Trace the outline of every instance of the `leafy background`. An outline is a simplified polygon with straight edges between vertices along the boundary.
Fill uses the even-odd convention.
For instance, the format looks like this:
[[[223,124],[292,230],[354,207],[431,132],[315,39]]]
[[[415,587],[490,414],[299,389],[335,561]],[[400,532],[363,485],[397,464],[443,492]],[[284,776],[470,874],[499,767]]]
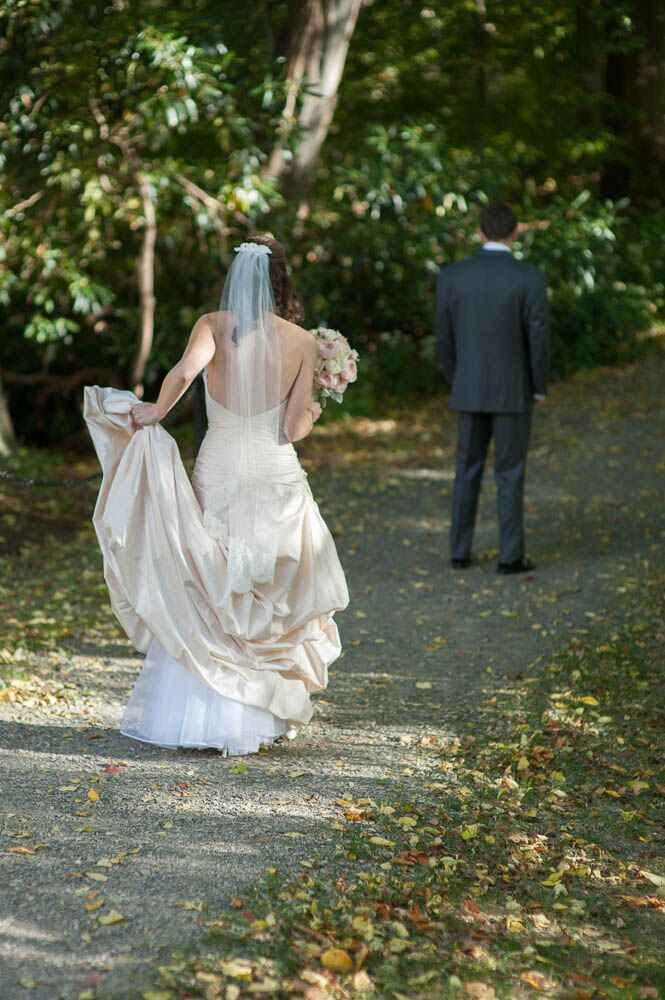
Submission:
[[[362,379],[349,402],[359,412],[373,413],[389,398],[441,390],[432,334],[432,292],[439,265],[467,254],[475,243],[479,207],[494,196],[513,200],[525,225],[517,252],[547,271],[551,296],[554,376],[638,356],[662,318],[665,305],[665,214],[662,185],[665,76],[658,37],[650,30],[662,15],[658,0],[604,0],[519,3],[508,0],[362,2],[349,48],[333,118],[311,176],[295,187],[268,169],[277,148],[287,166],[300,141],[298,110],[315,85],[304,80],[288,121],[285,110],[295,82],[289,53],[314,1],[250,5],[195,0],[185,8],[156,2],[9,0],[2,10],[0,248],[1,370],[13,422],[24,442],[68,441],[80,430],[81,380],[145,385],[147,397],[179,355],[195,316],[216,306],[231,247],[249,232],[270,230],[286,243],[311,326],[321,321],[344,329],[363,356]],[[141,323],[138,276],[149,208],[155,214],[154,337],[140,380],[133,369]],[[650,71],[650,87],[632,85],[637,66]]]

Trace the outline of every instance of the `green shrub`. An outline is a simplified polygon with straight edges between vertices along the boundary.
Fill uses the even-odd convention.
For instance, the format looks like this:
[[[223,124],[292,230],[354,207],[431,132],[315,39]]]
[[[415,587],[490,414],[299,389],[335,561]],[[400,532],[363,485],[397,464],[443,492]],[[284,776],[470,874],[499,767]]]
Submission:
[[[338,165],[332,172],[333,186],[320,190],[294,260],[297,280],[313,323],[323,322],[344,329],[363,356],[362,376],[372,382],[372,398],[436,390],[443,384],[433,342],[434,291],[439,266],[471,254],[478,247],[477,224],[480,207],[494,196],[511,200],[526,228],[515,254],[544,269],[548,278],[552,326],[552,373],[555,378],[598,364],[624,362],[639,355],[645,342],[640,335],[665,309],[665,253],[660,235],[665,227],[665,209],[645,219],[632,216],[627,203],[601,202],[585,190],[570,199],[551,192],[551,183],[539,197],[522,192],[514,150],[504,155],[448,149],[440,130],[414,125],[376,128],[352,163]],[[354,404],[366,409],[368,400],[356,393]]]

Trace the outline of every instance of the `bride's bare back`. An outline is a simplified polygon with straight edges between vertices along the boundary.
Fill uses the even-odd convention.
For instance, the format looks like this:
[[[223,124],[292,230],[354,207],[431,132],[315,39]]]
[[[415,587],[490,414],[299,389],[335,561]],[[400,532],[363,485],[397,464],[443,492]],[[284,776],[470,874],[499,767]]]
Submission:
[[[315,364],[317,353],[315,340],[308,331],[275,315],[271,315],[279,340],[279,356],[272,377],[280,381],[279,402],[288,400],[284,420],[284,431],[289,440],[297,440],[310,431],[313,423],[307,407],[311,403]],[[229,333],[230,315],[216,311],[201,318],[212,332],[215,343],[215,355],[208,364],[208,391],[214,400],[224,406],[228,406],[226,378],[227,363],[226,352],[235,349]],[[270,380],[271,374],[269,368],[265,376]]]
[[[208,390],[213,399],[222,405],[226,405],[226,353],[232,342],[224,323],[224,313],[215,312],[202,315],[196,322],[182,358],[166,376],[156,404],[138,403],[133,408],[132,413],[135,427],[160,422],[203,369],[208,369]],[[280,357],[273,376],[280,381],[279,402],[288,400],[283,422],[283,430],[288,440],[294,442],[309,434],[321,408],[311,402],[317,350],[315,338],[304,329],[273,314],[279,340]]]

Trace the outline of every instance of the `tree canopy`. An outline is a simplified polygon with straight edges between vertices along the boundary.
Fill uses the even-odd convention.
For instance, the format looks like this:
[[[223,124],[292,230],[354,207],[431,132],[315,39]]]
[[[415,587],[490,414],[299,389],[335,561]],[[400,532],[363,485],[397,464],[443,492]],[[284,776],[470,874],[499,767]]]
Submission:
[[[564,0],[523,5],[513,0],[389,0],[294,0],[251,5],[194,0],[186,8],[149,1],[7,0],[1,13],[2,62],[0,306],[3,312],[2,382],[21,438],[60,439],[78,427],[80,388],[84,381],[108,381],[150,391],[161,374],[176,360],[196,315],[215,306],[232,245],[250,231],[271,230],[286,243],[311,324],[340,325],[364,355],[366,366],[355,404],[371,408],[382,394],[436,387],[431,331],[433,286],[438,266],[469,251],[480,205],[492,196],[513,200],[525,225],[520,252],[547,270],[551,290],[555,373],[632,356],[640,347],[639,333],[663,315],[663,192],[665,88],[663,10],[658,0]]]

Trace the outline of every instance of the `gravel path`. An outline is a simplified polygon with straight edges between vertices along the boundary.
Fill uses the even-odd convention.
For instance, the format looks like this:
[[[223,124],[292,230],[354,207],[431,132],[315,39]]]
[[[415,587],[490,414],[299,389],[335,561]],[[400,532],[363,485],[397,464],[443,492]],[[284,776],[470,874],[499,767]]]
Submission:
[[[403,415],[403,428],[388,421],[371,425],[372,447],[365,453],[362,438],[341,469],[329,468],[316,455],[329,446],[315,440],[304,449],[314,490],[336,535],[353,600],[340,622],[345,648],[312,725],[294,741],[248,759],[223,759],[216,753],[164,751],[132,743],[116,732],[123,704],[140,662],[126,643],[87,645],[73,639],[60,665],[66,696],[0,704],[0,779],[2,786],[0,877],[0,1000],[139,997],[154,968],[198,938],[201,913],[213,913],[271,866],[292,874],[303,859],[318,854],[334,863],[336,799],[349,795],[387,800],[395,783],[419,782],[423,746],[452,739],[470,720],[482,734],[482,701],[492,690],[565,644],[571,629],[579,629],[630,586],[643,561],[662,558],[665,523],[663,502],[665,372],[661,357],[645,364],[556,387],[535,425],[527,492],[529,544],[539,567],[530,578],[496,576],[495,491],[488,476],[482,499],[474,569],[453,573],[446,558],[454,428],[446,413],[434,413],[431,428],[418,429]],[[103,923],[115,911],[125,919]]]

